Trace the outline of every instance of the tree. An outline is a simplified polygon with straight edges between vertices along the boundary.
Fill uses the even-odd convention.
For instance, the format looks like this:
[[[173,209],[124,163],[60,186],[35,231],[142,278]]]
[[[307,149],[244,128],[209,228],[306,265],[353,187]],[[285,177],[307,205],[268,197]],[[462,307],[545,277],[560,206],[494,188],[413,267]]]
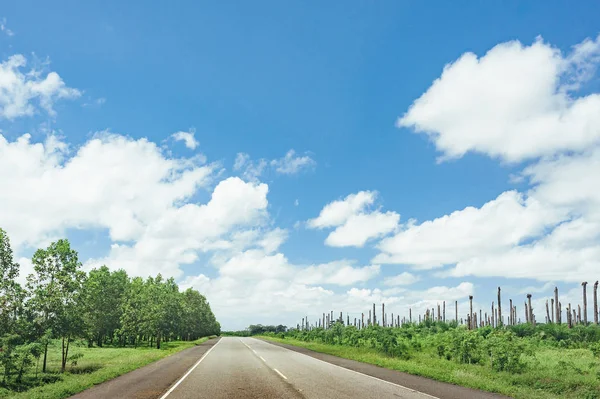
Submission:
[[[19,264],[13,261],[13,254],[8,236],[4,230],[0,228],[0,336],[14,332],[19,312],[22,310],[22,306],[24,294],[20,286],[15,280],[18,276],[19,272]]]
[[[62,340],[62,350],[61,373],[65,370],[68,354],[69,346],[71,339],[80,333],[83,322],[81,318],[81,296],[85,275],[81,268],[77,252],[71,249],[69,241],[62,239],[51,244],[46,250],[38,249],[35,253],[32,260],[34,272],[28,276],[28,288],[30,292],[32,307],[37,313],[44,330],[51,330],[54,335]],[[46,372],[47,350],[48,345],[46,342],[44,352],[43,372]]]
[[[112,272],[105,265],[98,269],[94,269],[90,271],[88,277],[85,281],[82,294],[82,303],[84,311],[83,316],[85,324],[85,332],[90,343],[95,341],[100,348],[107,337],[112,341],[113,336],[120,326],[120,321],[123,309],[121,305],[127,292],[129,282],[129,278],[124,270],[120,270]]]

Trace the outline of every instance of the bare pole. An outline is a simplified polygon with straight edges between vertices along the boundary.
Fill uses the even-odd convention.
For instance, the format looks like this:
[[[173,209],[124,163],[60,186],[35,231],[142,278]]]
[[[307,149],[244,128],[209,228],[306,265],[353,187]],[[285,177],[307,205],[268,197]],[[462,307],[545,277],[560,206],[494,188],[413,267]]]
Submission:
[[[386,327],[385,312],[385,305],[386,304],[382,303],[382,326],[385,327]]]
[[[455,301],[455,320],[458,324],[458,303],[459,302]]]
[[[446,310],[445,301],[443,301],[443,321],[445,324],[446,320]]]
[[[501,287],[498,287],[498,320],[499,326],[502,326],[503,322],[502,321],[501,302]]]
[[[558,287],[555,287],[554,292],[555,298],[555,302],[557,305],[556,310],[555,308],[556,314],[556,323],[561,324],[561,310],[558,305],[559,304],[559,300]]]
[[[531,304],[531,300],[532,294],[527,294],[528,303],[529,315],[529,319],[532,324],[535,324],[533,314],[533,310]]]
[[[552,298],[550,299],[551,305],[551,322],[554,323],[555,319],[555,302],[554,298]]]
[[[509,325],[514,325],[513,322],[513,308],[512,299],[509,299],[510,312],[509,317]]]
[[[597,280],[594,284],[593,292],[594,312],[594,323],[597,324],[598,324],[598,309],[597,294],[598,286],[599,282]]]
[[[376,306],[374,302],[373,305],[373,317],[372,324],[375,325],[376,323],[376,315],[375,306]]]
[[[469,317],[470,322],[469,325],[469,329],[473,329],[472,317],[473,311],[473,296],[471,295],[469,296],[470,306],[470,310],[469,314],[470,318]]]
[[[583,321],[584,325],[587,325],[588,324],[587,313],[587,282],[582,282],[583,298]]]

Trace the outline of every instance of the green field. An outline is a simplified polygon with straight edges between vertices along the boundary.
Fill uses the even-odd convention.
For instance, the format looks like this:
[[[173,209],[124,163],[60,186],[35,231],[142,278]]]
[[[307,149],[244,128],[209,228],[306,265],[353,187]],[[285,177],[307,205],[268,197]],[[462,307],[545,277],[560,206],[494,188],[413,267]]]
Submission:
[[[0,398],[33,399],[56,399],[65,398],[98,384],[158,360],[172,354],[199,344],[210,338],[206,337],[195,341],[182,341],[164,342],[160,349],[153,348],[146,346],[136,348],[98,347],[88,348],[83,341],[75,343],[71,348],[73,355],[78,353],[83,356],[78,359],[76,365],[69,364],[65,373],[60,373],[60,362],[61,356],[59,342],[53,341],[48,354],[48,372],[44,374],[38,372],[36,378],[35,367],[24,377],[25,385],[32,387],[26,391],[17,393],[0,388]],[[35,386],[41,383],[44,385]]]
[[[324,353],[467,387],[499,393],[516,398],[600,398],[600,359],[595,345],[574,341],[569,336],[568,340],[556,340],[539,331],[533,336],[519,337],[510,332],[503,331],[489,332],[485,338],[481,338],[482,331],[456,331],[464,341],[458,343],[458,347],[471,351],[473,362],[462,362],[449,352],[453,345],[443,341],[455,331],[436,331],[434,325],[431,329],[410,327],[406,328],[370,328],[360,334],[352,327],[306,332],[293,331],[285,334],[268,334],[260,337],[272,341],[289,344]],[[510,341],[500,341],[498,355],[485,340],[496,340],[495,335],[514,337],[516,347],[511,347]],[[510,367],[504,363],[504,370],[499,370],[498,363],[504,355],[512,352],[517,363]],[[392,336],[400,349],[385,345],[385,340],[380,336]],[[588,326],[587,330],[596,332],[597,328]]]

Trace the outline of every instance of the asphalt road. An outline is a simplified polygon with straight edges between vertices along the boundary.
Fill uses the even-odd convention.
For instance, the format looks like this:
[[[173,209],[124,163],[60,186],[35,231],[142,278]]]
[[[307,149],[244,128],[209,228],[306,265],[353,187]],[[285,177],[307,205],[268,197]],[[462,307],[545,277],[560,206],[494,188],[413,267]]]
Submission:
[[[456,386],[348,360],[309,351],[305,349],[270,343],[252,338],[225,337],[182,352],[95,387],[73,397],[78,399],[107,398],[148,399],[246,399],[329,398],[333,399],[344,398],[371,399],[389,398],[426,399],[430,398],[451,399],[500,398],[501,396]]]

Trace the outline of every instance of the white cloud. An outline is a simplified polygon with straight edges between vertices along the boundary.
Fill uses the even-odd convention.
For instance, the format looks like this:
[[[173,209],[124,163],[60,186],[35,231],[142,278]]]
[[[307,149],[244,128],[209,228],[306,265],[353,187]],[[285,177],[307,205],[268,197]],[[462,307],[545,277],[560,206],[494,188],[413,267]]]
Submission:
[[[195,134],[195,130],[191,129],[189,132],[181,131],[172,134],[171,137],[176,141],[182,141],[188,149],[196,149],[199,144],[199,142],[195,139],[194,134]]]
[[[307,267],[298,271],[295,278],[297,282],[305,284],[332,284],[346,286],[367,281],[379,274],[380,269],[380,265],[373,265],[355,268],[351,266],[353,262],[343,261],[336,261],[328,263]]]
[[[311,228],[322,228],[339,226],[344,223],[353,215],[363,210],[365,207],[374,203],[377,193],[369,191],[361,191],[355,194],[351,194],[342,200],[336,200],[326,205],[321,211],[317,218],[309,220],[306,224]]]
[[[209,183],[215,165],[200,165],[197,158],[183,159],[166,158],[156,145],[144,139],[136,140],[109,133],[100,133],[77,149],[71,151],[68,144],[51,135],[44,143],[32,143],[29,135],[24,135],[11,143],[0,134],[0,169],[12,171],[0,175],[0,186],[15,188],[10,190],[0,190],[0,225],[8,231],[16,247],[26,244],[35,246],[64,234],[67,228],[81,229],[106,228],[114,241],[125,241],[138,239],[144,234],[148,225],[174,209],[174,204],[191,197],[199,188]]]
[[[287,174],[289,175],[298,173],[304,169],[314,168],[316,166],[316,162],[312,158],[307,155],[303,156],[296,156],[294,149],[290,149],[283,158],[277,159],[270,162],[271,166],[273,166],[278,173],[283,174]]]
[[[600,59],[600,36],[595,40],[587,40],[578,45],[566,56],[557,49],[539,39],[527,47],[516,41],[499,44],[479,58],[474,53],[466,53],[453,63],[446,65],[441,75],[398,121],[398,126],[414,128],[418,132],[428,135],[442,154],[442,159],[459,158],[469,151],[482,153],[511,162],[567,151],[580,151],[600,142],[600,95],[594,93],[578,97],[572,96],[572,90],[578,89],[582,82],[591,77]]]
[[[558,209],[549,209],[535,199],[510,190],[502,194],[495,199],[485,204],[480,208],[469,207],[445,216],[419,224],[411,225],[392,237],[382,240],[377,247],[383,252],[374,258],[374,262],[404,264],[409,264],[422,269],[428,269],[458,262],[476,257],[499,254],[529,238],[540,236],[550,227],[564,219],[567,215]]]
[[[419,281],[421,279],[415,275],[408,272],[404,272],[400,274],[395,276],[385,278],[383,284],[388,286],[409,285],[413,284]]]
[[[384,235],[396,229],[397,228],[400,217],[397,213],[389,211],[384,213],[377,211],[366,214],[359,214],[353,215],[342,225],[329,234],[325,241],[325,244],[334,247],[344,247],[348,246],[363,247],[367,241]]]
[[[377,210],[367,210],[368,206],[373,204],[377,196],[377,192],[362,191],[355,194],[351,194],[342,200],[336,200],[326,205],[321,211],[318,217],[307,221],[307,227],[319,229],[337,227],[334,231],[329,234],[325,241],[326,245],[337,247],[353,246],[362,247],[368,240],[380,237],[393,231],[397,228],[400,217],[396,212],[381,212]]]
[[[242,175],[246,180],[251,181],[257,181],[263,173],[267,165],[267,161],[263,159],[259,159],[258,161],[252,161],[248,153],[237,153],[233,168],[235,172],[236,171],[242,171]]]
[[[30,71],[24,74],[21,70],[26,64],[26,58],[21,55],[13,55],[0,64],[0,119],[6,119],[11,120],[23,116],[32,116],[36,111],[38,106],[45,110],[51,116],[55,115],[53,108],[54,102],[59,99],[69,99],[78,97],[82,94],[79,90],[67,87],[61,77],[55,72],[50,72],[42,79],[38,71]]]
[[[14,32],[6,26],[6,18],[2,18],[0,21],[0,31],[10,37],[13,36],[14,36]]]

